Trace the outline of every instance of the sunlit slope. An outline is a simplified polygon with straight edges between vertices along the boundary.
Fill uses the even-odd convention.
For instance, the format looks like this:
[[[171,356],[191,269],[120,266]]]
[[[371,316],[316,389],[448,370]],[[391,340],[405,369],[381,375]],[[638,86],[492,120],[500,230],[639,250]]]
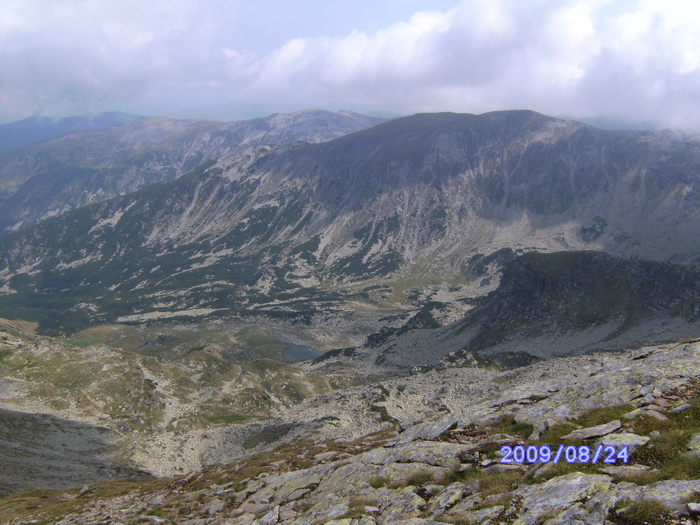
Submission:
[[[532,251],[600,250],[623,256],[687,262],[697,260],[700,249],[697,184],[700,171],[699,139],[669,132],[624,132],[603,130],[526,111],[510,111],[480,115],[428,114],[398,119],[321,144],[279,148],[256,147],[226,155],[175,180],[45,220],[38,225],[7,236],[0,245],[0,273],[6,294],[0,304],[55,329],[102,321],[134,321],[258,312],[307,319],[331,308],[342,308],[345,301],[337,295],[338,286],[349,283],[371,286],[410,275],[417,283],[436,277],[476,280],[480,271],[490,275],[502,262],[493,253]],[[62,313],[59,323],[47,309]]]

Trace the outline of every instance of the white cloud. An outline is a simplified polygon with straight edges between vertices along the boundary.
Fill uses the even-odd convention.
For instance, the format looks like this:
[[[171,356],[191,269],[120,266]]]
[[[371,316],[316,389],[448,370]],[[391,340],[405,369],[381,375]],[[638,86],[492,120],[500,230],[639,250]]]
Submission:
[[[451,9],[415,12],[377,29],[376,24],[361,25],[354,11],[342,10],[345,21],[328,19],[328,4],[306,0],[301,15],[289,7],[272,9],[262,0],[256,12],[248,2],[176,0],[101,2],[90,0],[43,2],[38,0],[4,1],[0,7],[0,99],[6,114],[141,108],[186,108],[226,102],[293,109],[318,106],[384,110],[406,113],[444,110],[474,112],[512,108],[529,108],[552,114],[579,117],[607,116],[634,120],[655,120],[667,125],[700,127],[700,9],[694,1],[678,0],[456,0]],[[388,0],[357,0],[376,7],[382,21],[390,20],[389,11],[399,5]],[[430,5],[414,0],[411,5]]]
[[[274,97],[292,97],[301,107],[313,101],[337,101],[410,113],[417,110],[483,111],[514,107],[531,108],[550,113],[584,117],[605,116],[636,120],[656,120],[669,125],[698,126],[698,76],[700,72],[700,22],[693,2],[641,2],[603,19],[600,14],[616,2],[467,0],[448,12],[415,14],[408,22],[400,22],[372,34],[355,32],[341,38],[297,38],[260,60],[259,72],[248,88],[247,96],[260,101]]]

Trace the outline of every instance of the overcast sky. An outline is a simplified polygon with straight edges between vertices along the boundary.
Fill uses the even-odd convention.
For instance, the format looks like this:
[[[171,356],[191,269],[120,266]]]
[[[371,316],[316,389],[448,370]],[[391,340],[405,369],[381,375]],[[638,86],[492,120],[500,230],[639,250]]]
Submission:
[[[531,109],[555,116],[652,121],[664,126],[700,130],[700,3],[695,0],[352,0],[112,0],[0,0],[0,121],[5,122],[33,115],[61,116],[98,113],[112,110],[151,115],[243,117],[310,108],[403,114],[431,111],[482,112],[503,109]]]

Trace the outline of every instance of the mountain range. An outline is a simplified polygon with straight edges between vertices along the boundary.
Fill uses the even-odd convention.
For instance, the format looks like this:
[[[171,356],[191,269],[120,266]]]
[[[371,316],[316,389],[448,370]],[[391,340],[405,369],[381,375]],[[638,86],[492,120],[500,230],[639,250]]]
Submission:
[[[276,114],[268,117],[244,121],[222,122],[157,118],[135,118],[117,120],[83,119],[87,124],[83,130],[65,134],[51,140],[0,153],[0,230],[11,231],[34,224],[40,220],[86,204],[97,202],[135,191],[152,184],[173,179],[191,170],[200,164],[241,148],[262,144],[284,144],[325,141],[375,124],[384,120],[347,112],[334,113],[318,110],[311,110],[288,115]],[[74,119],[61,119],[55,123],[57,129],[81,129]],[[96,122],[103,122],[97,129],[86,126]],[[20,121],[28,126],[37,122]]]
[[[141,189],[74,209],[7,233],[0,241],[0,275],[5,293],[0,300],[0,312],[16,311],[42,323],[42,328],[69,330],[95,322],[133,322],[166,318],[199,319],[213,315],[259,313],[308,319],[330,308],[343,308],[349,291],[375,290],[371,295],[386,306],[404,306],[411,301],[403,292],[410,281],[420,290],[432,279],[468,294],[482,295],[495,285],[494,272],[504,266],[503,254],[595,250],[623,257],[692,263],[700,261],[700,238],[697,234],[700,139],[667,131],[607,131],[526,111],[505,111],[481,115],[427,114],[395,119],[320,144],[268,144],[276,139],[258,131],[255,139],[238,138],[238,146],[213,148],[192,147],[200,139],[185,141],[193,157],[183,156],[183,142],[174,142],[177,162],[162,160],[155,179],[144,176],[148,169],[135,169],[113,180],[131,180],[115,193],[144,184]],[[110,133],[125,137],[134,129],[159,137],[163,126],[144,120],[96,132],[98,139],[73,135],[58,140],[82,141],[81,149]],[[108,140],[99,170],[106,170],[115,147],[137,152],[146,135],[136,135],[129,149]],[[67,201],[85,192],[65,185]],[[188,167],[225,151],[222,155],[179,176]],[[168,124],[181,128],[192,134],[191,123]],[[298,123],[316,114],[285,118]],[[270,126],[266,120],[236,126]],[[340,115],[335,119],[350,119],[358,127],[356,116]],[[51,141],[41,147],[64,151]],[[45,188],[35,176],[26,182]]]
[[[700,387],[698,332],[700,328],[700,138],[671,131],[606,130],[529,111],[421,114],[391,120],[314,110],[230,123],[149,118],[53,122],[53,138],[0,151],[0,496],[0,515],[11,522],[80,523],[126,522],[379,524],[400,522],[640,523],[656,517],[700,515],[698,471]],[[582,445],[629,445],[630,465],[502,464],[500,446]]]
[[[30,117],[20,121],[0,124],[0,150],[6,150],[28,145],[61,136],[68,133],[86,130],[94,130],[107,127],[117,126],[131,122],[139,118],[138,116],[116,112],[109,112],[93,117],[82,116],[58,118],[42,117]]]

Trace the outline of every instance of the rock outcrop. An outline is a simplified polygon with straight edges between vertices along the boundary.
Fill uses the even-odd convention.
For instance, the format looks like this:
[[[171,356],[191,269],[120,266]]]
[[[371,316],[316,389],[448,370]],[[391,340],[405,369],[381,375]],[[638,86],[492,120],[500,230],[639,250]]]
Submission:
[[[13,509],[7,523],[25,523],[34,518],[46,523],[83,524],[110,522],[130,523],[245,524],[332,524],[339,525],[459,523],[570,524],[642,523],[653,518],[668,523],[695,523],[700,497],[700,462],[694,454],[700,429],[700,341],[657,347],[649,347],[616,355],[597,355],[559,360],[559,371],[569,368],[569,373],[546,377],[545,363],[506,373],[495,379],[505,381],[519,377],[521,381],[494,396],[428,422],[420,422],[398,433],[389,425],[382,432],[355,440],[310,438],[287,443],[251,458],[174,478],[144,482],[136,488],[99,485],[45,494],[35,510],[18,510],[11,497],[0,501],[0,512]],[[569,448],[559,459],[521,456],[517,461],[506,462],[503,446],[533,450]],[[615,447],[615,458],[592,458],[598,444]],[[60,503],[60,513],[46,501],[49,497]],[[628,456],[618,454],[624,445],[630,447]],[[547,422],[541,432],[532,434],[540,423]],[[664,422],[652,416],[652,412],[664,416]]]

